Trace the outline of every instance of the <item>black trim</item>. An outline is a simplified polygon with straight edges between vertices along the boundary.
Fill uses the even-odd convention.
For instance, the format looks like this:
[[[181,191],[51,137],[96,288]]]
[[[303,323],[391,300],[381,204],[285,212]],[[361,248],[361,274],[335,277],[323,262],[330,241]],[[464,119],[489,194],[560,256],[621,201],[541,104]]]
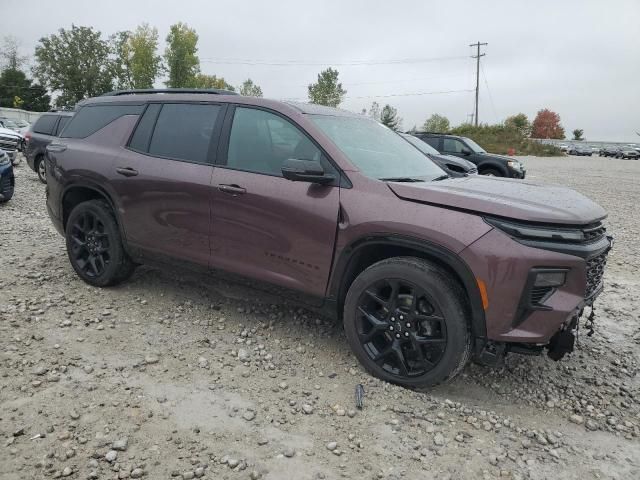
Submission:
[[[182,88],[167,88],[163,89],[138,89],[118,90],[105,93],[101,95],[101,97],[110,96],[117,96],[141,94],[203,94],[226,95],[240,95],[236,92],[222,89],[204,89]]]
[[[469,266],[455,253],[441,246],[422,239],[407,236],[383,233],[366,236],[355,241],[343,248],[332,269],[331,282],[329,286],[327,299],[339,305],[341,300],[345,295],[343,281],[353,260],[362,248],[377,245],[383,245],[408,248],[419,251],[452,269],[458,276],[462,282],[471,303],[471,325],[472,335],[478,339],[486,339],[486,321],[481,297],[476,280]]]
[[[531,294],[533,289],[537,274],[541,272],[547,272],[554,273],[561,272],[568,273],[570,269],[566,268],[542,267],[534,267],[529,271],[518,305],[515,316],[512,321],[512,326],[515,328],[521,324],[535,311],[549,311],[554,309],[542,303],[556,291],[557,287],[553,287],[547,294],[536,303],[531,303]]]

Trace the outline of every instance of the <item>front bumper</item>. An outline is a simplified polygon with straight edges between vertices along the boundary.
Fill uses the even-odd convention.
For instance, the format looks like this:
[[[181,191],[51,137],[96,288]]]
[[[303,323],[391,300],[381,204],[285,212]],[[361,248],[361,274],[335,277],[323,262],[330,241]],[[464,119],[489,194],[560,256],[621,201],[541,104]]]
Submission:
[[[469,266],[477,280],[483,280],[487,290],[488,305],[485,311],[487,339],[496,342],[547,345],[554,334],[571,323],[584,307],[591,304],[603,289],[602,276],[606,254],[611,247],[611,240],[606,237],[582,248],[580,256],[528,246],[518,242],[499,230],[494,229],[466,248],[460,255]],[[556,269],[566,269],[566,282],[552,291],[533,308],[523,304],[523,297],[530,295],[528,280],[533,269]],[[601,270],[596,273],[591,264],[600,259]]]

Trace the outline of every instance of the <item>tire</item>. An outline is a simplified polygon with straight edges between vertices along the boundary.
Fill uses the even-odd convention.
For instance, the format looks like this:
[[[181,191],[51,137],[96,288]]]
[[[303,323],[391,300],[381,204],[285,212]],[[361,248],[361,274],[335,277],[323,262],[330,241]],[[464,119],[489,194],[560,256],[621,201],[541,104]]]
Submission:
[[[378,262],[364,270],[351,285],[345,299],[343,316],[346,336],[352,350],[365,369],[382,380],[414,389],[425,389],[452,379],[461,371],[468,361],[471,350],[471,336],[468,321],[468,309],[463,289],[446,271],[420,258],[408,257],[395,257]]]
[[[135,269],[135,265],[124,250],[120,233],[114,214],[109,204],[103,200],[92,200],[78,204],[71,212],[66,225],[65,236],[68,256],[72,266],[80,278],[90,285],[104,287],[115,285],[129,278]]]
[[[11,179],[7,177],[3,177],[0,181],[0,193],[2,193],[2,197],[0,199],[0,204],[8,202],[13,197],[14,193],[14,187],[11,183]]]
[[[35,169],[35,170],[41,183],[45,184],[47,183],[46,174],[46,165],[44,156],[40,155],[42,156],[37,157],[34,165]]]
[[[505,176],[501,174],[498,170],[492,169],[485,169],[480,172],[481,175],[488,176],[502,177]]]

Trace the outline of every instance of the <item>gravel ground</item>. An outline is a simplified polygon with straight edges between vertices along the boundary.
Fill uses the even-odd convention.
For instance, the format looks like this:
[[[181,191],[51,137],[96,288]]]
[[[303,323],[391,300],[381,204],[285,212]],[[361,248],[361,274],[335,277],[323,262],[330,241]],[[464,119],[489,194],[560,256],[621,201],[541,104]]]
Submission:
[[[524,158],[531,180],[569,185],[599,202],[610,212],[609,229],[617,238],[606,275],[607,287],[597,303],[596,334],[579,338],[580,349],[557,364],[544,357],[510,356],[502,369],[469,365],[458,380],[422,395],[368,377],[350,353],[339,325],[271,296],[216,278],[191,276],[141,267],[127,284],[101,291],[79,281],[68,263],[63,241],[50,224],[44,205],[44,188],[24,162],[16,169],[17,189],[13,200],[0,208],[0,479],[80,478],[219,479],[268,479],[559,478],[640,478],[639,298],[640,161],[582,158]],[[364,409],[355,409],[354,390],[358,383],[365,387]]]

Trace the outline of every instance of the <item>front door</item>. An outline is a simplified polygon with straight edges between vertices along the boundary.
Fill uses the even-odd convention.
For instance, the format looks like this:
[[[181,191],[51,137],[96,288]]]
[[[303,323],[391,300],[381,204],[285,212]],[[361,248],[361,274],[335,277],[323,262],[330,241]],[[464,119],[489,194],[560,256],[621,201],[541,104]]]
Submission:
[[[129,146],[114,160],[115,178],[113,184],[118,193],[120,212],[128,244],[145,255],[160,259],[164,257],[186,261],[208,267],[210,254],[211,186],[214,155],[225,109],[219,105],[202,103],[149,104],[132,137]]]
[[[321,161],[326,171],[335,170],[316,145],[296,126],[282,116],[265,110],[245,107],[236,107],[228,136],[228,146],[213,173],[212,232],[212,266],[319,297],[324,297],[330,271],[337,227],[339,206],[339,187],[335,185],[324,186],[303,182],[292,182],[281,177],[281,166],[284,159],[293,158]]]

